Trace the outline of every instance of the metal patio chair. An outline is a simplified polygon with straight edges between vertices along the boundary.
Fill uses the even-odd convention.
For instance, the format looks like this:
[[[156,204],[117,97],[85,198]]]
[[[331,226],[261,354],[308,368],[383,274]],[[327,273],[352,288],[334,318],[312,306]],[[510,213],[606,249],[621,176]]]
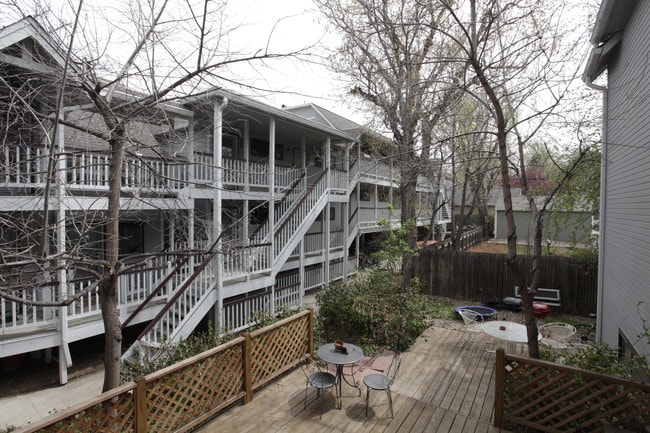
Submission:
[[[331,373],[326,370],[326,367],[320,365],[314,360],[309,357],[306,357],[301,363],[301,368],[305,376],[306,380],[304,402],[304,406],[303,410],[305,410],[307,406],[307,395],[309,387],[316,388],[316,398],[314,401],[320,398],[324,390],[334,388],[338,402],[338,387],[336,387],[336,377]],[[322,419],[322,408],[319,404],[319,419]]]
[[[401,353],[396,352],[390,365],[384,372],[383,374],[378,373],[366,375],[363,379],[364,384],[367,388],[366,397],[366,417],[368,416],[369,398],[370,390],[382,390],[386,392],[388,399],[391,416],[391,419],[394,415],[393,412],[391,391],[391,387],[399,371],[401,363]]]

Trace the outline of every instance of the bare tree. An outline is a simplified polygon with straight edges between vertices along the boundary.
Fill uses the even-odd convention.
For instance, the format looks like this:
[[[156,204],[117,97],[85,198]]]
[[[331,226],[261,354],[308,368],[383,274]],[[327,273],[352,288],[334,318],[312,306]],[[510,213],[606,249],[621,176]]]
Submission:
[[[439,21],[439,12],[425,5],[405,0],[390,1],[386,0],[316,0],[316,4],[334,28],[342,34],[343,42],[337,53],[330,62],[333,69],[349,80],[350,93],[358,97],[377,114],[392,136],[396,146],[395,158],[400,173],[401,219],[403,223],[414,220],[416,216],[416,188],[418,176],[426,170],[426,164],[420,164],[419,154],[422,149],[426,158],[434,151],[421,141],[421,121],[428,109],[433,117],[437,109],[446,106],[453,98],[445,98],[446,92],[434,92],[434,84],[445,72],[450,64],[446,62],[430,62],[433,50],[444,50],[436,36],[437,30],[431,24]],[[406,252],[403,258],[403,281],[406,285],[414,275],[415,263],[411,254]],[[408,237],[407,242],[412,252],[416,243],[416,233],[414,229]],[[447,88],[447,93],[455,93],[456,89]]]
[[[578,46],[581,35],[569,27],[562,17],[571,12],[566,4],[560,1],[545,2],[522,0],[508,3],[470,0],[466,2],[442,0],[436,3],[446,8],[448,19],[441,24],[433,23],[434,27],[460,48],[462,54],[456,61],[468,64],[474,75],[469,92],[488,108],[492,117],[492,132],[497,146],[505,213],[508,229],[508,244],[507,263],[516,285],[530,290],[521,290],[523,311],[528,333],[529,355],[539,357],[536,322],[531,304],[539,283],[543,215],[547,205],[538,206],[528,187],[526,163],[524,150],[527,143],[549,124],[578,74],[578,66],[575,59],[579,57]],[[514,172],[519,176],[523,194],[527,197],[536,221],[536,229],[532,268],[529,279],[518,258],[516,226],[513,213],[511,178]]]
[[[36,269],[41,278],[56,274],[60,276],[74,263],[97,279],[85,291],[99,288],[102,316],[105,332],[104,361],[105,368],[104,391],[118,386],[122,336],[117,305],[118,276],[142,261],[142,256],[126,260],[120,250],[120,205],[126,156],[137,157],[144,151],[156,153],[161,151],[142,138],[148,135],[167,136],[167,140],[187,140],[186,131],[177,125],[182,100],[205,91],[237,82],[228,78],[228,68],[238,64],[262,63],[274,59],[291,57],[297,53],[272,53],[269,47],[249,53],[231,52],[224,48],[228,35],[235,27],[225,20],[225,3],[205,0],[196,3],[148,2],[132,2],[122,15],[103,16],[79,2],[77,10],[68,12],[72,24],[68,26],[65,16],[52,15],[37,1],[42,22],[50,35],[62,35],[53,42],[59,45],[66,64],[58,69],[50,63],[34,64],[34,80],[20,72],[2,83],[7,118],[12,118],[19,131],[26,115],[17,118],[16,113],[28,113],[40,125],[38,133],[47,152],[45,174],[48,186],[44,190],[44,211],[26,216],[22,222],[14,222],[13,229],[21,239],[2,252],[3,269]],[[57,182],[57,166],[61,159],[72,156],[57,153],[56,145],[61,138],[63,128],[74,131],[90,140],[96,140],[110,152],[106,214],[95,220],[89,211],[73,220],[79,231],[72,235],[61,226],[65,211],[53,212],[46,206],[61,193],[56,189],[66,182]],[[1,295],[7,299],[35,305],[70,305],[76,299],[52,300],[16,296],[16,287],[3,288]],[[103,257],[89,262],[82,252],[97,248]],[[87,242],[97,231],[103,231],[105,241],[93,245]],[[77,244],[68,248],[57,248],[72,237]],[[17,4],[11,4],[19,15],[28,13]],[[25,222],[31,228],[38,227],[35,233],[25,231]],[[100,34],[100,22],[108,32]],[[37,254],[30,245],[40,245]],[[152,170],[153,177],[165,176]],[[74,104],[78,110],[65,109]],[[40,234],[38,243],[35,234]]]

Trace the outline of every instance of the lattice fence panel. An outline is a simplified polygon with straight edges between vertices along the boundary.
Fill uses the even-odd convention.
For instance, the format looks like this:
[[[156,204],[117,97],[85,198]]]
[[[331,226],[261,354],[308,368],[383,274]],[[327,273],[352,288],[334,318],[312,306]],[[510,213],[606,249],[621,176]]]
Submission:
[[[232,398],[239,397],[243,394],[243,357],[241,345],[234,345],[214,355],[203,359],[153,381],[147,384],[148,391],[147,418],[148,425],[147,432],[168,432],[175,431],[206,414]]]
[[[86,408],[80,411],[69,415],[44,428],[36,428],[30,431],[47,433],[80,432],[130,432],[134,431],[135,416],[134,411],[134,392],[131,390],[104,400],[98,401],[93,405]]]
[[[550,432],[601,432],[604,423],[616,425],[631,431],[644,431],[650,424],[650,385],[630,381],[577,369],[532,360],[514,359],[507,357],[504,396],[504,420]]]
[[[251,374],[253,389],[286,370],[287,366],[295,364],[308,350],[308,337],[309,315],[304,314],[290,322],[261,334],[252,334],[251,355],[252,362],[251,367]]]

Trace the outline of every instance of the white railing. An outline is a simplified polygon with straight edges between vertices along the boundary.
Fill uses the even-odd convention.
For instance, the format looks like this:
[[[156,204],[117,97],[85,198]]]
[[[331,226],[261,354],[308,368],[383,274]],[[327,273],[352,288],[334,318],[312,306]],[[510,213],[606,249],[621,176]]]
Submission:
[[[233,248],[225,252],[221,257],[223,261],[224,276],[229,278],[253,273],[257,273],[269,270],[271,266],[270,257],[271,250],[270,245],[253,245],[253,246]]]
[[[199,184],[212,184],[214,181],[214,159],[211,155],[199,154],[194,154],[193,172],[194,176],[194,181]]]
[[[76,319],[88,316],[99,315],[101,310],[98,287],[90,288],[97,281],[92,278],[70,278],[66,285],[67,293],[67,299],[76,298],[69,306],[63,307],[28,305],[29,301],[54,302],[60,302],[59,285],[55,282],[44,284],[36,284],[32,287],[13,291],[14,296],[22,297],[26,302],[16,302],[0,299],[0,309],[1,313],[0,330],[20,329],[47,324],[57,324],[60,309],[65,307],[68,319]],[[141,265],[118,277],[118,308],[125,310],[127,306],[140,304],[174,268],[174,264],[165,257],[157,257],[148,260]],[[157,296],[163,299],[169,295],[180,280],[189,274],[192,266],[188,262]]]
[[[178,296],[169,307],[164,312],[162,316],[154,323],[152,328],[147,332],[143,339],[153,344],[159,344],[167,340],[173,340],[173,334],[180,327],[183,322],[193,311],[195,307],[202,299],[214,286],[216,282],[215,276],[216,272],[215,265],[215,260],[210,260],[199,275],[194,278],[191,283],[184,287],[187,279],[180,277],[176,278],[174,292],[169,294]],[[187,278],[193,271],[193,269],[188,272]],[[181,293],[178,292],[183,289]]]
[[[48,149],[44,147],[12,145],[6,145],[0,157],[0,181],[8,185],[14,185],[23,187],[32,184],[44,184],[46,179],[45,176],[47,165],[47,157]]]
[[[325,192],[326,188],[326,176],[321,176],[304,198],[300,202],[297,207],[283,223],[274,235],[274,257],[278,257],[283,249],[287,246],[292,236],[303,223],[307,216],[314,208],[317,202]]]
[[[329,247],[332,248],[338,248],[343,246],[344,244],[344,233],[341,229],[340,231],[334,231],[330,232],[330,243]]]
[[[331,261],[329,265],[329,277],[330,281],[334,281],[343,277],[344,263],[343,259],[339,259],[341,260]]]
[[[322,286],[324,283],[324,277],[322,264],[317,266],[306,268],[304,273],[305,277],[304,286],[305,290],[306,290]]]
[[[125,157],[122,173],[122,188],[129,190],[144,190],[158,192],[169,190],[176,190],[186,187],[188,180],[187,163],[171,163],[162,159]],[[106,153],[94,152],[74,152],[67,157],[66,180],[67,186],[74,188],[108,189],[110,180],[110,155]]]
[[[223,312],[225,331],[236,332],[242,330],[250,326],[253,321],[253,313],[258,312],[262,312],[271,313],[271,307],[273,302],[271,293],[267,292],[262,294],[245,298],[230,302],[224,303]]]
[[[303,169],[293,167],[275,166],[275,188],[286,188],[293,184],[297,180],[303,175]]]
[[[348,189],[348,180],[347,173],[344,171],[336,169],[331,169],[330,172],[331,173],[330,184],[331,188],[337,190],[346,192]]]
[[[368,178],[370,179],[399,182],[399,174],[398,170],[393,170],[392,175],[391,174],[390,166],[387,164],[374,159],[369,160],[367,159],[361,159],[359,162],[359,176],[362,178]]]
[[[274,218],[275,226],[281,223],[290,213],[305,193],[305,189],[302,182],[298,182],[296,178],[294,186],[287,191],[283,197],[281,202],[275,207]],[[270,241],[269,234],[269,220],[268,217],[256,231],[251,241],[256,244],[268,243]]]
[[[304,250],[305,254],[311,253],[323,250],[323,233],[312,233],[308,234],[304,237]]]

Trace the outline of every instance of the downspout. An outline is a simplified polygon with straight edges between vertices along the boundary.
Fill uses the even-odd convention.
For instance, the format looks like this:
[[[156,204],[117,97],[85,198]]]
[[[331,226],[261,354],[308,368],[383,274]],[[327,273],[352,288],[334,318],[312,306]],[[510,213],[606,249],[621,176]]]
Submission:
[[[215,264],[215,276],[217,295],[217,304],[214,312],[215,316],[214,326],[216,331],[224,329],[223,316],[223,260],[219,260],[219,254],[222,250],[221,229],[222,231],[222,200],[223,178],[222,146],[223,118],[223,111],[228,103],[228,97],[223,97],[221,104],[214,104],[213,143],[214,169],[213,167],[215,191],[214,191],[213,214],[213,238],[218,241],[215,247],[217,253],[214,258]]]
[[[591,89],[602,92],[603,97],[602,100],[602,114],[603,118],[601,130],[602,143],[601,148],[600,198],[599,223],[598,248],[598,259],[597,296],[596,341],[600,343],[602,338],[602,326],[603,290],[604,252],[604,227],[606,208],[606,184],[605,180],[607,175],[607,162],[608,124],[608,90],[606,86],[597,85],[592,82],[591,78],[586,75],[583,78],[584,83]]]

